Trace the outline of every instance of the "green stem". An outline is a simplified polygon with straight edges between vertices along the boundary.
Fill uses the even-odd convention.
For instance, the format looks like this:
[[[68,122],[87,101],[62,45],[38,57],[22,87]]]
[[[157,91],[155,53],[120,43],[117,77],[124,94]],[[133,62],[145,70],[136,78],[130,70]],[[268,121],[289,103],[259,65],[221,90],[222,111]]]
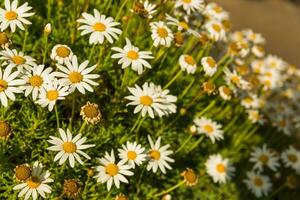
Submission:
[[[85,120],[81,126],[81,128],[80,128],[78,133],[82,133],[82,132],[86,125],[87,124]]]
[[[181,95],[180,95],[178,99],[182,99],[190,89],[194,83],[195,81],[195,77],[184,90]]]
[[[204,137],[205,136],[200,136],[199,138],[194,144],[188,151],[187,154],[193,150],[200,144]]]
[[[172,85],[175,80],[182,74],[182,70],[179,70],[175,76],[165,85],[163,89],[167,89],[170,85]]]
[[[42,64],[45,64],[47,52],[48,46],[48,35],[43,36],[45,37],[45,44],[44,49],[43,60]]]
[[[75,94],[77,93],[74,93],[74,95],[72,97],[72,108],[71,115],[69,123],[69,129],[72,130],[72,125],[75,109],[76,95]]]
[[[138,142],[139,138],[139,130],[142,124],[146,118],[147,117],[143,117],[139,122],[135,131],[136,133],[136,139]]]
[[[60,127],[59,117],[57,108],[57,104],[55,104],[54,109],[55,109],[55,113],[57,125],[57,129],[61,128]]]
[[[24,52],[26,48],[27,37],[28,35],[28,31],[26,28],[25,33],[24,40],[23,41],[22,52]]]
[[[116,16],[115,21],[118,21],[121,13],[122,13],[124,7],[127,3],[128,0],[124,0],[123,3],[120,8]]]
[[[154,195],[154,197],[158,197],[163,195],[166,194],[167,194],[179,187],[185,183],[185,181],[183,180],[181,181],[175,185],[168,189],[163,191],[164,192],[159,193]]]
[[[185,146],[190,140],[193,136],[191,133],[189,136],[182,144],[176,151],[175,154],[179,153]]]
[[[286,183],[283,184],[274,191],[270,194],[272,195],[268,195],[270,196],[266,199],[268,200],[273,199],[273,197],[276,195],[282,190],[286,187]]]
[[[130,135],[132,133],[138,124],[141,119],[142,115],[141,117],[141,114],[140,114],[135,123],[131,129],[129,133]]]
[[[108,200],[110,198],[111,194],[112,191],[111,191],[106,195],[105,200]]]
[[[121,88],[122,91],[127,82],[127,76],[128,78],[130,68],[128,66],[125,70],[124,75],[122,79]]]

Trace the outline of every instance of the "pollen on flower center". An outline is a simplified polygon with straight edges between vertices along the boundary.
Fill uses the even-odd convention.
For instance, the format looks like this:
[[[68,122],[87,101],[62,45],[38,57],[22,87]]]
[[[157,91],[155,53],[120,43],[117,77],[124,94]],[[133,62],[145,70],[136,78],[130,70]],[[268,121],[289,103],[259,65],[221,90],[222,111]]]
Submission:
[[[221,6],[216,6],[212,9],[217,13],[221,13],[223,10]]]
[[[137,156],[137,155],[135,151],[128,151],[127,154],[128,159],[131,160],[135,160]]]
[[[100,22],[96,23],[93,25],[94,30],[96,31],[103,32],[107,29],[106,25]]]
[[[132,60],[137,60],[139,57],[138,53],[136,51],[130,50],[129,52],[128,50],[127,57]]]
[[[224,173],[226,170],[226,168],[224,164],[221,163],[217,165],[216,168],[219,173]]]
[[[78,72],[74,72],[76,71],[72,72],[69,74],[69,80],[73,83],[80,83],[83,79],[83,75]]]
[[[193,170],[187,170],[185,174],[186,181],[187,180],[189,183],[193,183],[197,181],[197,176]]]
[[[59,46],[56,50],[56,52],[59,57],[64,58],[68,57],[70,55],[70,51],[67,47],[63,46]]]
[[[263,154],[263,155],[260,156],[259,159],[263,164],[267,164],[269,160],[268,156]]]
[[[221,32],[221,28],[222,29],[220,25],[216,24],[213,24],[212,27],[216,32]]]
[[[247,98],[244,98],[244,101],[247,103],[252,103],[253,102],[253,98],[249,97],[245,97]]]
[[[145,106],[151,106],[153,102],[153,99],[149,96],[141,96],[140,99],[140,103],[144,105]]]
[[[159,28],[157,28],[157,32],[158,36],[162,38],[166,38],[168,36],[168,32],[165,28],[161,27]]]
[[[89,106],[85,106],[84,109],[84,114],[87,116],[85,117],[92,118],[96,118],[99,114],[99,110],[93,105],[87,105]]]
[[[223,92],[227,95],[231,95],[232,94],[231,90],[227,87],[223,87]]]
[[[8,86],[8,83],[4,80],[0,79],[0,92],[2,92],[6,90]]]
[[[156,150],[151,150],[149,154],[152,159],[155,160],[159,160],[161,155],[160,156],[160,152]]]
[[[17,56],[13,56],[11,59],[15,64],[20,65],[24,64],[26,61],[26,59],[20,56],[16,55]]]
[[[76,144],[75,144],[72,142],[64,142],[63,145],[63,150],[67,153],[72,153],[76,152],[77,148]]]
[[[107,171],[105,172],[111,176],[114,176],[118,174],[119,170],[119,168],[116,164],[112,163],[107,165],[105,170]]]
[[[256,177],[253,182],[254,182],[255,185],[259,187],[260,187],[264,184],[263,183],[261,179],[262,178]]]
[[[9,124],[5,122],[1,122],[0,120],[0,137],[6,137],[10,134],[11,128]]]
[[[294,154],[290,154],[287,156],[289,160],[293,163],[296,163],[298,161],[297,156],[294,155]]]
[[[42,77],[38,75],[35,75],[31,77],[30,76],[29,81],[30,85],[34,87],[40,87],[43,83],[43,78]]]
[[[185,22],[179,22],[179,26],[186,30],[188,30],[189,27],[187,23]]]
[[[196,63],[193,57],[189,55],[185,55],[184,58],[185,62],[189,64],[190,65],[195,65]]]
[[[49,100],[52,101],[57,100],[57,99],[59,95],[58,91],[56,90],[52,90],[48,91],[46,95]]]
[[[24,164],[23,165],[17,166],[15,169],[15,177],[19,180],[23,181],[29,178],[31,174],[31,170],[30,167]]]
[[[8,43],[9,41],[9,39],[6,33],[4,32],[0,32],[0,45],[4,45]]]
[[[237,85],[241,84],[240,83],[240,78],[237,76],[232,76],[231,78],[231,82]]]
[[[28,187],[32,189],[35,189],[39,187],[41,183],[39,178],[34,176],[30,177],[26,182]]]
[[[208,134],[211,134],[214,130],[214,129],[211,125],[207,124],[208,125],[204,125],[203,128]]]
[[[9,11],[5,13],[5,18],[8,20],[14,20],[18,18],[18,14],[14,11]]]
[[[214,68],[216,65],[216,63],[214,59],[210,57],[208,57],[207,60],[208,65],[212,68]]]
[[[183,3],[187,3],[188,4],[192,2],[192,0],[182,0]]]

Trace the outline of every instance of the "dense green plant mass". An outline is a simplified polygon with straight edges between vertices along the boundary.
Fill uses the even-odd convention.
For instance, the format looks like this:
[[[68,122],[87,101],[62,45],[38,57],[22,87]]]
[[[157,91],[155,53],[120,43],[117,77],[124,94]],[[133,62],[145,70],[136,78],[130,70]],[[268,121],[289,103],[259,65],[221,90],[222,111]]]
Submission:
[[[299,195],[297,182],[300,169],[300,152],[297,148],[297,134],[300,126],[299,107],[299,70],[278,57],[264,53],[265,38],[251,30],[232,32],[228,13],[217,4],[207,3],[202,0],[142,1],[125,0],[121,1],[99,0],[46,0],[40,1],[28,0],[28,5],[18,10],[26,1],[5,1],[1,3],[0,20],[1,65],[0,72],[0,143],[0,199],[17,199],[19,195],[34,199],[44,195],[48,199],[149,199],[252,199],[256,198],[275,199],[296,199]],[[42,166],[50,175],[37,173]],[[135,141],[139,146],[130,150]],[[45,74],[37,73],[41,69]],[[21,189],[28,187],[29,191]]]

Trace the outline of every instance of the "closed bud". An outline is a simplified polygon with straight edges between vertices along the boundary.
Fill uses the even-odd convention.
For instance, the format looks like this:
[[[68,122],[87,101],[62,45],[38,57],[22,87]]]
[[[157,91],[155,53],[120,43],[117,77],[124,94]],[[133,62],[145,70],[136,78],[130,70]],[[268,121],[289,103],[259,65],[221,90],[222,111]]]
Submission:
[[[52,31],[51,24],[50,23],[46,24],[46,26],[44,28],[44,34],[47,35],[51,34]]]

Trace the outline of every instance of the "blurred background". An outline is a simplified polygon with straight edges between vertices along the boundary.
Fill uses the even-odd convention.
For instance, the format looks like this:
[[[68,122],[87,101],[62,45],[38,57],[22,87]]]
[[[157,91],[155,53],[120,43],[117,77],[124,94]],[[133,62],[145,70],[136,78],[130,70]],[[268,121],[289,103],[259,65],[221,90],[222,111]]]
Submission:
[[[267,50],[272,53],[277,55],[283,58],[290,63],[300,67],[300,0],[209,0],[212,2],[216,2],[223,6],[230,14],[234,30],[238,30],[246,28],[250,28],[257,32],[259,32],[263,34],[267,41]]]

